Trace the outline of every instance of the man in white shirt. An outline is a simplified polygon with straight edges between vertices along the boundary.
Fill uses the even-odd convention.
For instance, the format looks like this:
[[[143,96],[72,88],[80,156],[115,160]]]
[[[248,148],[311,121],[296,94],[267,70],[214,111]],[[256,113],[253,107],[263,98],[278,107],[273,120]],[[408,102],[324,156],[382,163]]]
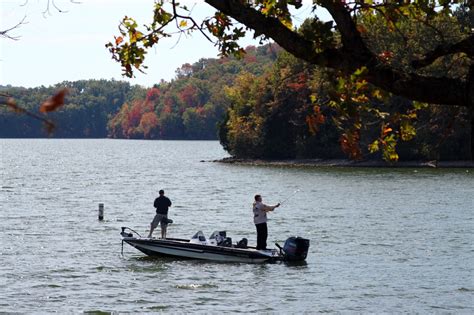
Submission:
[[[257,231],[257,250],[266,250],[266,243],[268,234],[267,225],[267,212],[272,211],[276,208],[280,206],[280,202],[274,206],[270,206],[263,204],[261,195],[255,195],[255,201],[253,204],[254,221]]]

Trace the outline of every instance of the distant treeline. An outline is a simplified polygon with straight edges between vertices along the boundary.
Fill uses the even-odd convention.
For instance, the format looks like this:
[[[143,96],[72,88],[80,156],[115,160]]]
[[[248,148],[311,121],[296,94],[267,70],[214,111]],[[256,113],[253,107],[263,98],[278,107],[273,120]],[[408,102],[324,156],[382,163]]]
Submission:
[[[6,86],[0,87],[1,92],[11,95],[19,106],[37,114],[41,103],[65,86],[69,90],[65,104],[59,110],[46,115],[57,124],[52,137],[89,138],[167,139],[219,139],[226,150],[237,158],[344,158],[352,148],[351,143],[345,140],[341,125],[346,122],[344,108],[331,105],[330,100],[346,94],[339,92],[341,81],[334,73],[311,67],[283,51],[276,44],[257,47],[247,47],[247,53],[243,59],[238,60],[232,57],[216,59],[202,59],[193,64],[185,64],[177,69],[175,79],[170,82],[163,81],[148,89],[113,80],[87,80],[72,82],[63,82],[51,87],[26,88]],[[415,120],[403,126],[406,132],[416,133],[416,137],[408,141],[399,141],[397,148],[400,159],[465,159],[469,157],[469,126],[467,113],[459,108],[447,108],[440,106],[425,106],[417,110]],[[40,122],[25,115],[15,113],[3,106],[0,109],[0,137],[47,137]],[[363,157],[381,158],[381,152],[370,155],[369,144],[381,134],[380,128],[370,128],[372,122],[367,119],[357,135]],[[411,109],[413,104],[405,99],[391,96],[381,104],[377,104],[378,111],[397,116],[402,108]],[[343,82],[344,87],[350,86],[351,82]]]
[[[132,86],[127,82],[104,80],[82,80],[73,82],[64,82],[48,87],[29,88],[5,86],[0,87],[0,91],[13,97],[18,106],[31,112],[45,117],[55,123],[56,127],[51,135],[48,135],[43,127],[42,122],[22,113],[17,113],[4,106],[0,107],[0,120],[1,124],[0,137],[21,138],[51,137],[66,138],[104,138],[108,136],[107,125],[108,121],[114,116],[123,104],[135,99],[144,98],[146,94],[146,90],[138,86]],[[64,87],[68,89],[65,104],[61,109],[44,115],[38,112],[40,105]]]
[[[162,82],[147,91],[145,99],[137,99],[123,105],[120,110],[108,123],[109,136],[117,138],[175,139],[217,139],[217,125],[223,118],[229,106],[230,102],[227,90],[233,86],[237,76],[243,73],[250,73],[256,76],[261,75],[276,59],[280,48],[274,45],[269,45],[260,47],[247,47],[247,53],[243,59],[239,60],[232,58],[210,59],[202,59],[192,65],[188,63],[176,70],[176,78],[170,82]]]
[[[192,65],[187,63],[176,70],[176,78],[170,82],[162,81],[149,90],[138,86],[132,86],[127,82],[104,80],[84,80],[72,82],[64,82],[48,87],[29,88],[6,86],[0,86],[0,91],[10,95],[14,98],[18,106],[38,114],[40,104],[64,87],[68,88],[65,104],[60,110],[49,113],[45,116],[57,125],[50,137],[99,138],[105,137],[139,139],[217,139],[217,124],[222,120],[229,105],[226,88],[230,87],[238,74],[243,72],[258,75],[276,59],[278,53],[281,49],[275,45],[267,45],[258,48],[248,47],[246,57],[238,61],[234,58],[202,59]],[[16,113],[5,107],[0,107],[0,137],[20,138],[25,137],[47,137],[41,122],[25,115]]]

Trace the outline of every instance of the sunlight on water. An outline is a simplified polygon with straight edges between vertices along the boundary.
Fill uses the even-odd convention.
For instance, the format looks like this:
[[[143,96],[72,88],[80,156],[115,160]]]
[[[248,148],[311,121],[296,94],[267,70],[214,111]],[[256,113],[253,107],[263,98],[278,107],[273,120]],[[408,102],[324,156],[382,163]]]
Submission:
[[[181,313],[185,312],[304,313],[328,312],[389,313],[470,313],[474,312],[473,257],[474,174],[471,170],[296,168],[243,166],[204,162],[227,156],[217,142],[93,140],[3,140],[1,144],[1,197],[2,211],[1,270],[0,310],[4,312],[122,312],[141,313],[154,312]],[[208,236],[215,230],[226,230],[234,242],[244,237],[255,245],[255,228],[252,222],[251,202],[255,193],[263,194],[264,202],[275,203],[300,190],[270,216],[268,243],[283,242],[289,236],[298,235],[311,240],[310,253],[305,264],[227,264],[186,260],[148,258],[128,245],[121,257],[120,226],[128,226],[145,236],[154,214],[153,201],[162,187],[173,202],[169,215],[174,221],[167,232],[170,237],[189,238],[200,229]],[[105,221],[97,221],[98,203],[105,203]]]

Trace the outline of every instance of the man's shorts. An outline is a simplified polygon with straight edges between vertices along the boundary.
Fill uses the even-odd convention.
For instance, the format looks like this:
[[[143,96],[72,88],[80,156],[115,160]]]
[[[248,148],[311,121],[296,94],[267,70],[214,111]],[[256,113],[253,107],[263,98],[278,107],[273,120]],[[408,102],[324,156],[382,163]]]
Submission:
[[[155,228],[159,225],[160,223],[161,227],[165,227],[168,225],[167,216],[168,215],[160,214],[156,214],[152,222],[151,223],[152,227]]]

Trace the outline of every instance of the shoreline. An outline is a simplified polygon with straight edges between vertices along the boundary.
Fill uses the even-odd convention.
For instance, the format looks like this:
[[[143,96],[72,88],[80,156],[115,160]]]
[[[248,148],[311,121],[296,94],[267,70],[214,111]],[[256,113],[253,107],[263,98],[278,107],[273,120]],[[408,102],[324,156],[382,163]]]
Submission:
[[[465,160],[459,161],[438,161],[434,160],[430,161],[402,161],[394,163],[390,163],[383,161],[375,160],[355,161],[343,159],[299,159],[277,160],[249,159],[244,159],[229,157],[217,160],[203,161],[201,162],[211,162],[242,165],[257,166],[274,166],[297,167],[361,167],[394,168],[474,168],[474,161]]]

